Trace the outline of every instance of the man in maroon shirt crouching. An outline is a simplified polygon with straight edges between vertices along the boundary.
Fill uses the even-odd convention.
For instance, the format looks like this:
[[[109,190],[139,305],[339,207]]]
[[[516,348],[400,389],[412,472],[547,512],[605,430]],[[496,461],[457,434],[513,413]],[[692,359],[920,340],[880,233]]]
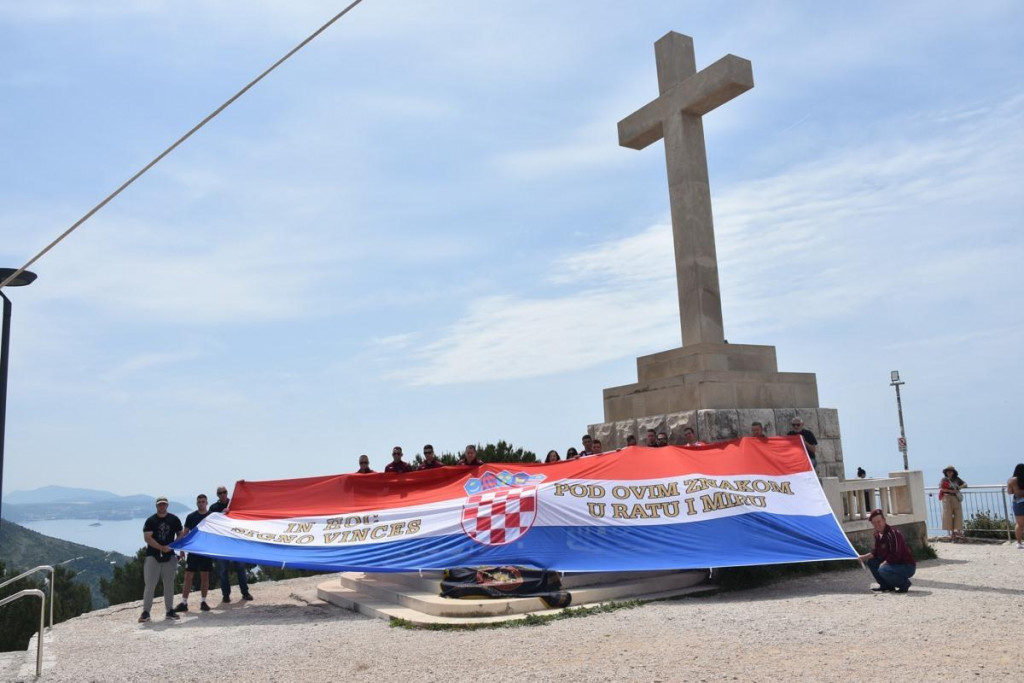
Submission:
[[[875,530],[874,537],[874,549],[870,552],[859,556],[860,560],[865,562],[879,585],[872,591],[906,593],[911,585],[909,578],[916,573],[916,560],[900,531],[888,525],[882,509],[875,509],[870,513],[869,518]]]

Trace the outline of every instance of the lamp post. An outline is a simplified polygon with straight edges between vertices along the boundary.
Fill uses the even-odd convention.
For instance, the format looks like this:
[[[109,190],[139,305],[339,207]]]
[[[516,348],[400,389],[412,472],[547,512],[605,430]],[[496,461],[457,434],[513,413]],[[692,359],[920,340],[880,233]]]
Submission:
[[[904,470],[909,470],[907,451],[907,444],[904,425],[900,392],[900,386],[906,384],[900,380],[899,371],[895,370],[891,372],[891,385],[895,388],[900,429],[900,437],[898,440],[898,449],[902,452],[903,458]]]
[[[4,453],[8,372],[10,324],[12,305],[2,288],[0,290],[0,296],[3,300],[2,337],[0,344],[0,508],[2,508],[2,496]],[[23,286],[31,284],[36,278],[36,274],[26,270],[21,272],[9,282],[7,282],[6,287]],[[4,281],[15,273],[17,269],[0,268],[0,282]]]

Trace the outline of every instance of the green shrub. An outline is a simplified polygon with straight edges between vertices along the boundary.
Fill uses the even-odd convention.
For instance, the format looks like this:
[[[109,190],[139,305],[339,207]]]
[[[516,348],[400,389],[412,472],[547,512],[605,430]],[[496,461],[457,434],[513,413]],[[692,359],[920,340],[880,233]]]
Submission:
[[[973,516],[966,520],[964,525],[966,537],[993,538],[1001,536],[1007,536],[1009,532],[1013,530],[1013,526],[1010,521],[1001,515],[997,515],[986,509],[975,512]]]

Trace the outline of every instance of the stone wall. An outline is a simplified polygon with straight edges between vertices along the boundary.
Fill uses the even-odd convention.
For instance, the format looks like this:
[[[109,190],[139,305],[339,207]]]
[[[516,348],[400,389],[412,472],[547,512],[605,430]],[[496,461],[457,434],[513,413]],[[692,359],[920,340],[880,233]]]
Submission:
[[[629,434],[635,435],[639,444],[643,445],[647,429],[667,432],[670,444],[677,445],[684,443],[682,432],[688,425],[694,428],[700,441],[711,442],[726,440],[750,435],[750,426],[753,421],[760,421],[765,427],[765,433],[770,436],[787,434],[792,418],[797,415],[803,420],[805,428],[811,431],[819,441],[816,454],[819,476],[845,478],[840,431],[837,409],[827,408],[783,408],[779,409],[705,409],[658,415],[615,422],[593,424],[588,427],[588,434],[601,441],[605,451],[624,447]]]

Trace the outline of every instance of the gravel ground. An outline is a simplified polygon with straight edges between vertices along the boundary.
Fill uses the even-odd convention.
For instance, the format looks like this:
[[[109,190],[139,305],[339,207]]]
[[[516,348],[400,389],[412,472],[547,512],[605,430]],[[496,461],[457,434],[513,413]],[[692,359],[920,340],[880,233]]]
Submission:
[[[179,622],[136,623],[140,603],[111,607],[55,626],[52,636],[56,665],[44,673],[43,682],[178,680],[182,681],[465,681],[733,681],[795,680],[844,681],[989,680],[1018,674],[1016,635],[1024,625],[1024,552],[1011,545],[940,545],[940,559],[921,563],[911,591],[905,595],[871,593],[867,570],[834,572],[753,590],[646,604],[638,608],[529,627],[463,632],[406,630],[317,601],[314,588],[324,577],[253,585],[256,601],[217,606],[209,613],[190,612]]]

